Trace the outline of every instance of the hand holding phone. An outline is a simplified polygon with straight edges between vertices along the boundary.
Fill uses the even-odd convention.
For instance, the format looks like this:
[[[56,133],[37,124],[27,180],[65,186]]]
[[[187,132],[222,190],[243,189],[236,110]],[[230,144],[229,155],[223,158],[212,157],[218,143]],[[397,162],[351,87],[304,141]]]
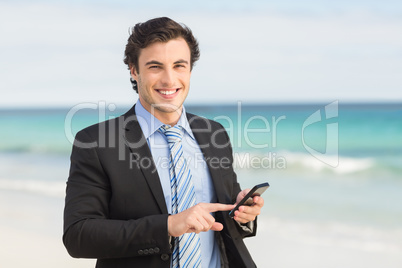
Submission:
[[[253,199],[251,199],[255,196],[259,196],[262,195],[269,186],[268,182],[264,183],[254,186],[241,201],[237,204],[235,208],[229,212],[229,215],[232,219],[234,216],[234,214],[236,210],[238,210],[239,207],[243,205],[252,205],[253,203]]]

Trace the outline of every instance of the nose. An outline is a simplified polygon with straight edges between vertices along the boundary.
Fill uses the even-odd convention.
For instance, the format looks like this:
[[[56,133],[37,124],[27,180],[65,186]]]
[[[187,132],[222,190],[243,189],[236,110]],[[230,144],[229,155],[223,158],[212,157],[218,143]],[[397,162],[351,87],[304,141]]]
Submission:
[[[162,86],[166,88],[170,88],[173,87],[174,83],[174,75],[173,70],[165,69],[162,75],[161,80]]]

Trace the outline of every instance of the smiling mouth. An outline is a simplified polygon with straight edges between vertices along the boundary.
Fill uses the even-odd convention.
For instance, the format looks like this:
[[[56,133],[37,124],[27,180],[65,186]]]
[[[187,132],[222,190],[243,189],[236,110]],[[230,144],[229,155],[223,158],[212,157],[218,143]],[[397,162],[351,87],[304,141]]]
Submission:
[[[160,94],[165,95],[171,95],[175,93],[180,89],[178,88],[179,89],[171,90],[157,90]]]

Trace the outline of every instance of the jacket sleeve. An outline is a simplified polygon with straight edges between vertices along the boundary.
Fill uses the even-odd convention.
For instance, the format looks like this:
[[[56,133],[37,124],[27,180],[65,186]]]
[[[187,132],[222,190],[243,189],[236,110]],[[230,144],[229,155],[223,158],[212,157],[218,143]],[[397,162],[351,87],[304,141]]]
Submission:
[[[98,147],[89,145],[95,141],[84,130],[78,133],[72,150],[70,174],[67,183],[64,216],[64,226],[63,243],[72,257],[83,258],[118,258],[133,257],[143,255],[145,249],[154,254],[171,254],[167,226],[167,214],[160,214],[145,216],[137,219],[127,220],[112,219],[110,215],[109,206],[113,193],[109,177],[103,168],[98,153]]]

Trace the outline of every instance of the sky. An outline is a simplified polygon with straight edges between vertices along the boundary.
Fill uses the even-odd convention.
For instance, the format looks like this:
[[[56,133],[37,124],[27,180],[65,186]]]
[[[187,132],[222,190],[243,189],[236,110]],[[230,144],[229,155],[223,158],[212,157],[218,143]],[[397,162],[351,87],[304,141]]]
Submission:
[[[118,105],[132,105],[139,97],[131,88],[127,67],[123,62],[124,50],[130,27],[154,17],[167,16],[190,27],[200,44],[201,57],[192,71],[191,87],[187,103],[215,104],[220,103],[234,104],[240,101],[248,103],[268,103],[343,102],[373,102],[402,101],[402,1],[317,0],[249,1],[189,1],[97,1],[93,0],[47,1],[14,1],[0,1],[0,108],[19,107],[69,107],[81,103],[97,103],[101,101]]]

